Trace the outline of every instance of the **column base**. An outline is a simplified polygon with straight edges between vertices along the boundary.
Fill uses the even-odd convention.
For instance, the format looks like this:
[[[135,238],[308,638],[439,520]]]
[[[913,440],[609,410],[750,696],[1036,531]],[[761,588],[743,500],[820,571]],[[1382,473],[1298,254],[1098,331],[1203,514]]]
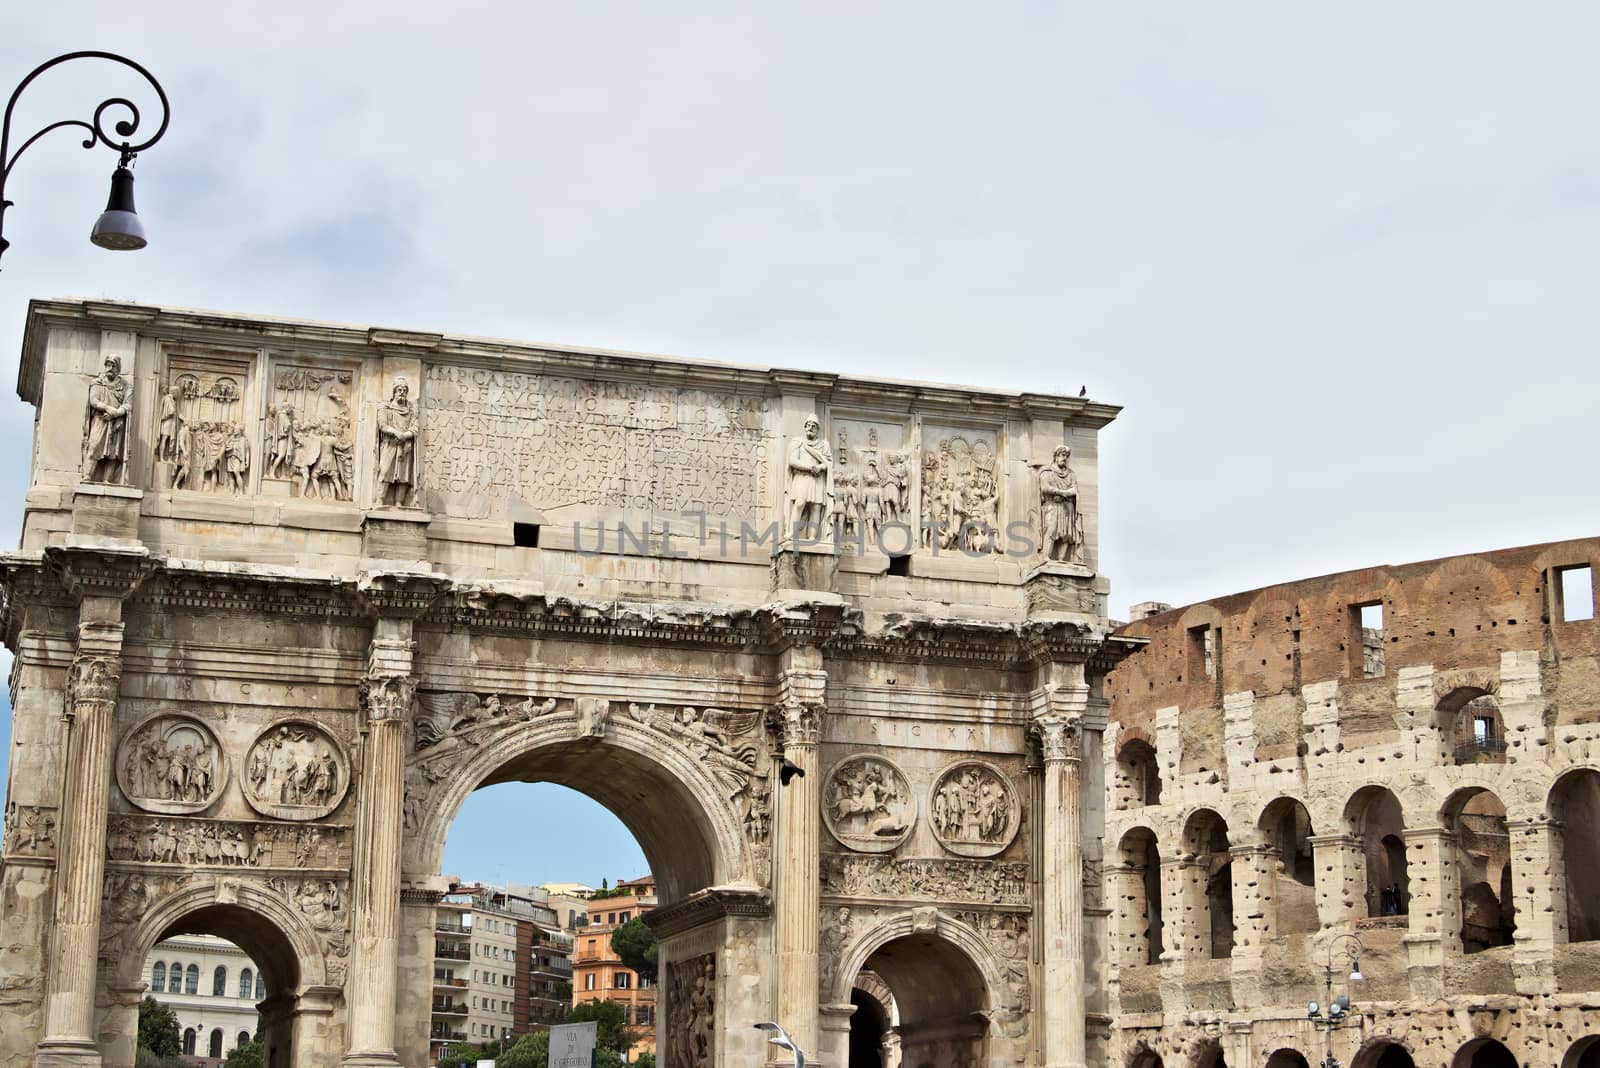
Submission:
[[[102,1057],[97,1045],[93,1041],[74,1039],[44,1039],[36,1048],[33,1068],[101,1068]]]
[[[340,1063],[341,1068],[399,1068],[400,1063],[394,1050],[379,1050],[377,1051],[351,1051],[345,1054]]]

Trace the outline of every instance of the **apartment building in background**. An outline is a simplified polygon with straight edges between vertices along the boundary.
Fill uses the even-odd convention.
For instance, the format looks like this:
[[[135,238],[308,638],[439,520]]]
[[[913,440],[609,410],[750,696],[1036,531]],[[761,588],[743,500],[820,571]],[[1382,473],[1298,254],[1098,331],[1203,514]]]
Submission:
[[[638,879],[619,881],[614,889],[597,891],[587,902],[586,923],[576,932],[573,960],[573,1005],[608,999],[623,1005],[627,1025],[643,1034],[630,1052],[630,1058],[655,1050],[656,986],[625,965],[611,947],[611,934],[619,926],[654,909],[656,905],[656,888],[652,875]]]

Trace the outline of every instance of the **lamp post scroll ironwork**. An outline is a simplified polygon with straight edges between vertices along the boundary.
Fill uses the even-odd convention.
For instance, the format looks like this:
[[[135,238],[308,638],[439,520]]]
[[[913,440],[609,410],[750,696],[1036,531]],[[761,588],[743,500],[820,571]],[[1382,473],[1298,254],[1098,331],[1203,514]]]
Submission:
[[[155,144],[166,132],[170,119],[170,106],[164,89],[149,71],[135,61],[114,53],[90,50],[62,54],[36,67],[19,83],[8,100],[0,130],[0,256],[10,245],[3,235],[4,210],[14,204],[5,197],[6,183],[16,162],[25,151],[47,134],[66,127],[78,127],[88,132],[81,146],[88,150],[100,143],[120,153],[107,207],[92,230],[91,241],[101,247],[118,250],[143,248],[147,243],[133,207],[133,177],[130,165],[137,154]],[[160,123],[152,135],[141,141],[134,141],[143,119],[139,109],[129,98],[117,96],[104,99],[94,110],[91,119],[64,119],[53,122],[36,131],[12,151],[10,146],[13,111],[24,90],[43,72],[77,59],[101,59],[119,63],[139,73],[158,95],[161,107]],[[125,109],[128,117],[117,119],[109,132],[106,126],[107,111],[114,108]]]
[[[1359,958],[1365,947],[1357,935],[1350,933],[1343,933],[1334,938],[1328,945],[1324,982],[1326,1010],[1315,1001],[1308,1004],[1308,1017],[1318,1029],[1323,1030],[1325,1035],[1325,1055],[1320,1068],[1341,1068],[1340,1063],[1332,1054],[1332,1032],[1343,1024],[1350,1015],[1351,1000],[1348,994],[1335,998],[1333,991],[1333,962],[1336,951],[1342,949],[1351,967],[1346,988],[1353,989],[1353,984],[1365,981],[1360,969]]]

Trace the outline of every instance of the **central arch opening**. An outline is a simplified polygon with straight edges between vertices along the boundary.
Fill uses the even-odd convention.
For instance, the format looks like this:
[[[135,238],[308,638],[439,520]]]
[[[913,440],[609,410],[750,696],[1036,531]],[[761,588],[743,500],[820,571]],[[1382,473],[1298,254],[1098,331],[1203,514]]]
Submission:
[[[851,1001],[858,1006],[851,1020],[849,1068],[883,1068],[893,1060],[883,1054],[897,1049],[901,1068],[947,1068],[952,1065],[988,1063],[989,1006],[984,975],[963,951],[936,932],[915,932],[889,940],[870,954],[855,980]]]

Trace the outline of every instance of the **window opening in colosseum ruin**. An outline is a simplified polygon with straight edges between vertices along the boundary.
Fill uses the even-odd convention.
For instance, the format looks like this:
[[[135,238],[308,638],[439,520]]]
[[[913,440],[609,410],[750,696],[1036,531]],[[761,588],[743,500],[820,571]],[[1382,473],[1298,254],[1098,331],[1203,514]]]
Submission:
[[[882,1068],[898,1062],[899,1035],[897,1031],[899,1020],[892,993],[885,982],[872,971],[864,969],[858,975],[851,993],[851,1003],[855,1010],[850,1018],[847,1068]]]
[[[1453,836],[1461,914],[1460,935],[1463,953],[1474,953],[1498,946],[1510,945],[1515,925],[1510,842],[1505,806],[1495,794],[1486,790],[1471,788],[1454,793],[1444,809],[1445,825]]]
[[[1164,931],[1161,890],[1161,864],[1156,836],[1147,828],[1133,828],[1123,838],[1119,849],[1122,871],[1117,892],[1123,906],[1126,923],[1123,961],[1130,966],[1159,964],[1164,948]]]
[[[1496,1040],[1488,1038],[1479,1038],[1467,1043],[1460,1048],[1451,1064],[1451,1068],[1518,1068],[1518,1062],[1506,1046]]]
[[[1600,1036],[1588,1036],[1578,1040],[1568,1050],[1559,1068],[1600,1068]]]
[[[1368,678],[1382,677],[1385,673],[1384,622],[1384,608],[1380,601],[1351,606],[1351,614],[1356,623],[1356,640],[1351,643],[1351,648],[1357,651],[1358,665],[1361,677]]]
[[[1380,1040],[1364,1048],[1354,1059],[1352,1068],[1416,1068],[1415,1062],[1408,1050],[1397,1043]]]
[[[1504,763],[1506,756],[1506,743],[1500,710],[1495,696],[1475,687],[1460,687],[1445,696],[1437,705],[1439,727],[1449,741],[1451,761],[1457,765],[1484,763]]]
[[[1595,618],[1594,601],[1593,570],[1589,564],[1555,569],[1557,580],[1554,584],[1558,610],[1555,617],[1560,621],[1567,622],[1591,620]]]
[[[1269,847],[1277,853],[1273,884],[1269,889],[1273,898],[1275,913],[1272,919],[1272,929],[1279,935],[1314,932],[1319,928],[1315,886],[1315,860],[1310,838],[1314,832],[1309,814],[1304,805],[1294,798],[1277,798],[1264,810],[1259,825]]]
[[[1600,886],[1600,774],[1587,768],[1564,774],[1551,794],[1551,814],[1559,829],[1559,846],[1552,873],[1557,879],[1557,889],[1565,892],[1557,897],[1558,931],[1562,926],[1560,918],[1564,903],[1566,940],[1570,942],[1600,941],[1600,895],[1595,888]]]
[[[1118,807],[1124,810],[1160,804],[1161,782],[1155,749],[1143,739],[1134,738],[1123,744],[1118,753]]]
[[[1226,959],[1231,955],[1235,938],[1233,910],[1232,867],[1227,823],[1217,812],[1201,808],[1188,819],[1183,839],[1184,852],[1190,856],[1186,869],[1186,909],[1195,919],[1190,925],[1190,936],[1194,944],[1194,955],[1199,958]]]
[[[1347,805],[1345,817],[1349,832],[1357,839],[1360,874],[1357,885],[1365,885],[1368,917],[1403,916],[1408,913],[1410,890],[1404,836],[1405,829],[1402,811],[1397,797],[1386,788],[1374,785],[1359,790]]]
[[[1189,629],[1192,666],[1189,671],[1191,676],[1202,675],[1207,678],[1215,677],[1217,650],[1220,632],[1207,624]]]
[[[903,1066],[988,1064],[989,1001],[986,982],[968,954],[936,932],[916,932],[889,940],[870,954],[856,980],[869,973],[881,979],[898,1018],[900,1061]],[[1015,933],[1001,929],[1004,936],[1015,937]]]
[[[1309,1068],[1309,1064],[1305,1056],[1297,1050],[1289,1049],[1281,1049],[1274,1052],[1268,1059],[1266,1063],[1266,1068]]]

